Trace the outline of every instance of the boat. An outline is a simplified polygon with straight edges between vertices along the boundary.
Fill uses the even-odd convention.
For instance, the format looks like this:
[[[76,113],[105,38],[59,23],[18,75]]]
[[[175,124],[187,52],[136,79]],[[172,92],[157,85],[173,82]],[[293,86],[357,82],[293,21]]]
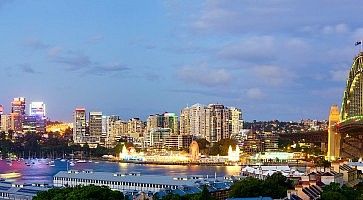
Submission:
[[[78,163],[87,163],[87,161],[82,159],[80,160],[75,161]]]
[[[0,178],[5,179],[10,179],[17,178],[21,176],[21,174],[17,172],[10,172],[8,173],[0,173]]]
[[[69,164],[71,166],[75,166],[75,164],[72,160]]]
[[[64,159],[59,160],[62,162],[65,162],[67,160],[63,158]]]
[[[49,163],[49,166],[54,167],[55,165],[54,159],[53,161],[52,159]]]

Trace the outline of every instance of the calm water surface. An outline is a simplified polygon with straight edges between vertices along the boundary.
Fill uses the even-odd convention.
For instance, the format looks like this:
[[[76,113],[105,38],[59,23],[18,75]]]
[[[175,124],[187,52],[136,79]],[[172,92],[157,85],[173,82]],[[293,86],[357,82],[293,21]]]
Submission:
[[[85,169],[92,169],[93,171],[114,172],[120,172],[124,173],[131,172],[139,172],[142,174],[165,175],[207,175],[214,176],[215,172],[218,176],[231,175],[235,175],[239,173],[242,167],[238,166],[192,166],[170,165],[146,165],[127,163],[122,163],[102,161],[98,163],[78,163],[74,166],[68,168],[80,170]],[[52,183],[52,178],[58,171],[67,170],[67,162],[62,162],[58,160],[54,161],[56,166],[52,167],[46,164],[50,160],[42,159],[38,160],[33,160],[34,164],[30,166],[26,166],[25,161],[12,161],[12,165],[7,164],[5,160],[0,160],[0,174],[12,172],[17,172],[21,174],[21,176],[9,181],[31,183]]]

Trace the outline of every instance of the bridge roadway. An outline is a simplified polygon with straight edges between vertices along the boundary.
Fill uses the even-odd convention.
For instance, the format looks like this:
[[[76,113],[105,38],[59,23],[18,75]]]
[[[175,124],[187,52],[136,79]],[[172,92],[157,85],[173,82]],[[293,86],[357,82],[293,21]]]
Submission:
[[[285,140],[297,142],[317,143],[327,143],[328,141],[328,131],[326,130],[322,130],[324,131],[312,131],[293,133],[279,134],[280,139]]]
[[[363,156],[363,120],[361,119],[351,119],[343,122],[339,123],[335,126],[337,130],[338,133],[341,134],[341,141],[340,156],[344,158],[359,158]]]

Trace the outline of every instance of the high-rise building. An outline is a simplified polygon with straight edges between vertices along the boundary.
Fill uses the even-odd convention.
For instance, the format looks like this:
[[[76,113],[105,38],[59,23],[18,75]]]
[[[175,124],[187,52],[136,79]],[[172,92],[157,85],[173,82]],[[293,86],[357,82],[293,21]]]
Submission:
[[[84,142],[84,138],[87,136],[86,133],[86,110],[83,108],[76,108],[73,115],[74,119],[73,124],[73,142],[76,143],[82,143]]]
[[[163,128],[170,128],[171,133],[174,134],[179,134],[179,127],[178,116],[174,113],[164,113],[163,116]]]
[[[115,130],[116,122],[120,121],[120,117],[115,115],[111,115],[113,116],[108,116],[107,115],[106,120],[104,116],[103,119],[102,135],[106,135],[105,138],[106,136],[105,146],[110,148],[115,146],[116,144],[117,133]]]
[[[25,108],[26,104],[25,99],[24,97],[17,97],[16,99],[15,97],[11,103],[11,113],[17,113],[22,116],[26,115],[25,114]]]
[[[22,126],[23,118],[25,115],[25,98],[23,97],[17,97],[16,99],[15,97],[11,103],[11,109],[12,123],[12,127],[11,129],[17,132],[21,132],[22,130]]]
[[[210,121],[210,130],[207,130],[206,137],[207,140],[211,142],[217,142],[222,139],[228,138],[230,137],[229,122],[229,112],[228,108],[223,105],[219,104],[210,104],[209,103],[208,108],[210,111],[210,117],[209,115]]]
[[[134,138],[138,138],[143,136],[145,126],[143,121],[142,121],[138,118],[131,118],[128,122],[128,135],[133,137]]]
[[[11,116],[6,114],[2,114],[1,117],[1,131],[7,132],[10,128],[11,130]]]
[[[42,102],[31,102],[31,104],[29,106],[29,115],[32,116],[36,116],[43,117],[43,119],[46,115],[46,107],[44,103]]]
[[[0,104],[0,115],[4,114],[4,110],[3,105]]]
[[[230,120],[229,118],[230,131],[231,135],[232,135],[236,136],[240,134],[240,133],[243,128],[243,124],[242,113],[241,109],[233,107],[230,107],[229,110],[229,114]]]
[[[35,132],[43,132],[43,134],[46,130],[46,108],[44,103],[42,102],[31,102],[31,104],[29,106],[29,116],[24,116],[23,127],[23,132],[28,132],[33,129],[35,129]],[[31,126],[34,126],[32,129]],[[35,123],[33,122],[35,119]]]
[[[89,136],[87,142],[90,143],[100,143],[100,141],[102,133],[102,112],[90,112],[89,115]]]
[[[241,113],[239,109],[233,108],[232,111],[228,108],[223,105],[219,104],[210,104],[207,106],[199,104],[195,104],[193,106],[185,108],[181,110],[180,121],[180,133],[183,135],[192,135],[204,138],[210,142],[217,142],[222,139],[229,138],[233,130],[234,131],[238,132],[241,128]],[[233,113],[233,116],[230,115]]]
[[[160,114],[153,114],[155,115],[150,115],[147,119],[146,131],[149,132],[153,129],[156,128],[163,128],[164,124],[164,116]]]

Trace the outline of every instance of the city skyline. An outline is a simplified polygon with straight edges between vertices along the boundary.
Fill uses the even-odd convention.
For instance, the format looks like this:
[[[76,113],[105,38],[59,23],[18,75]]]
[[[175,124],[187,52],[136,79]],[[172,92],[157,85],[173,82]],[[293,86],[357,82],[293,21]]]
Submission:
[[[124,118],[140,117],[144,119],[151,114],[165,112],[173,112],[179,115],[182,108],[197,103],[220,103],[241,108],[246,120],[297,120],[309,118],[318,119],[328,119],[330,104],[340,104],[352,58],[359,51],[353,44],[363,38],[363,24],[359,20],[360,10],[355,1],[348,1],[341,5],[340,1],[318,2],[313,1],[295,2],[285,1],[263,2],[242,1],[231,4],[226,1],[214,1],[181,3],[176,1],[132,2],[116,2],[78,1],[71,4],[66,2],[0,1],[0,22],[4,28],[0,64],[3,68],[0,73],[7,84],[0,95],[1,103],[8,112],[13,97],[24,96],[32,100],[45,102],[47,106],[47,114],[52,119],[71,121],[73,110],[78,106],[86,107],[88,111],[101,111],[108,114],[117,114]]]

